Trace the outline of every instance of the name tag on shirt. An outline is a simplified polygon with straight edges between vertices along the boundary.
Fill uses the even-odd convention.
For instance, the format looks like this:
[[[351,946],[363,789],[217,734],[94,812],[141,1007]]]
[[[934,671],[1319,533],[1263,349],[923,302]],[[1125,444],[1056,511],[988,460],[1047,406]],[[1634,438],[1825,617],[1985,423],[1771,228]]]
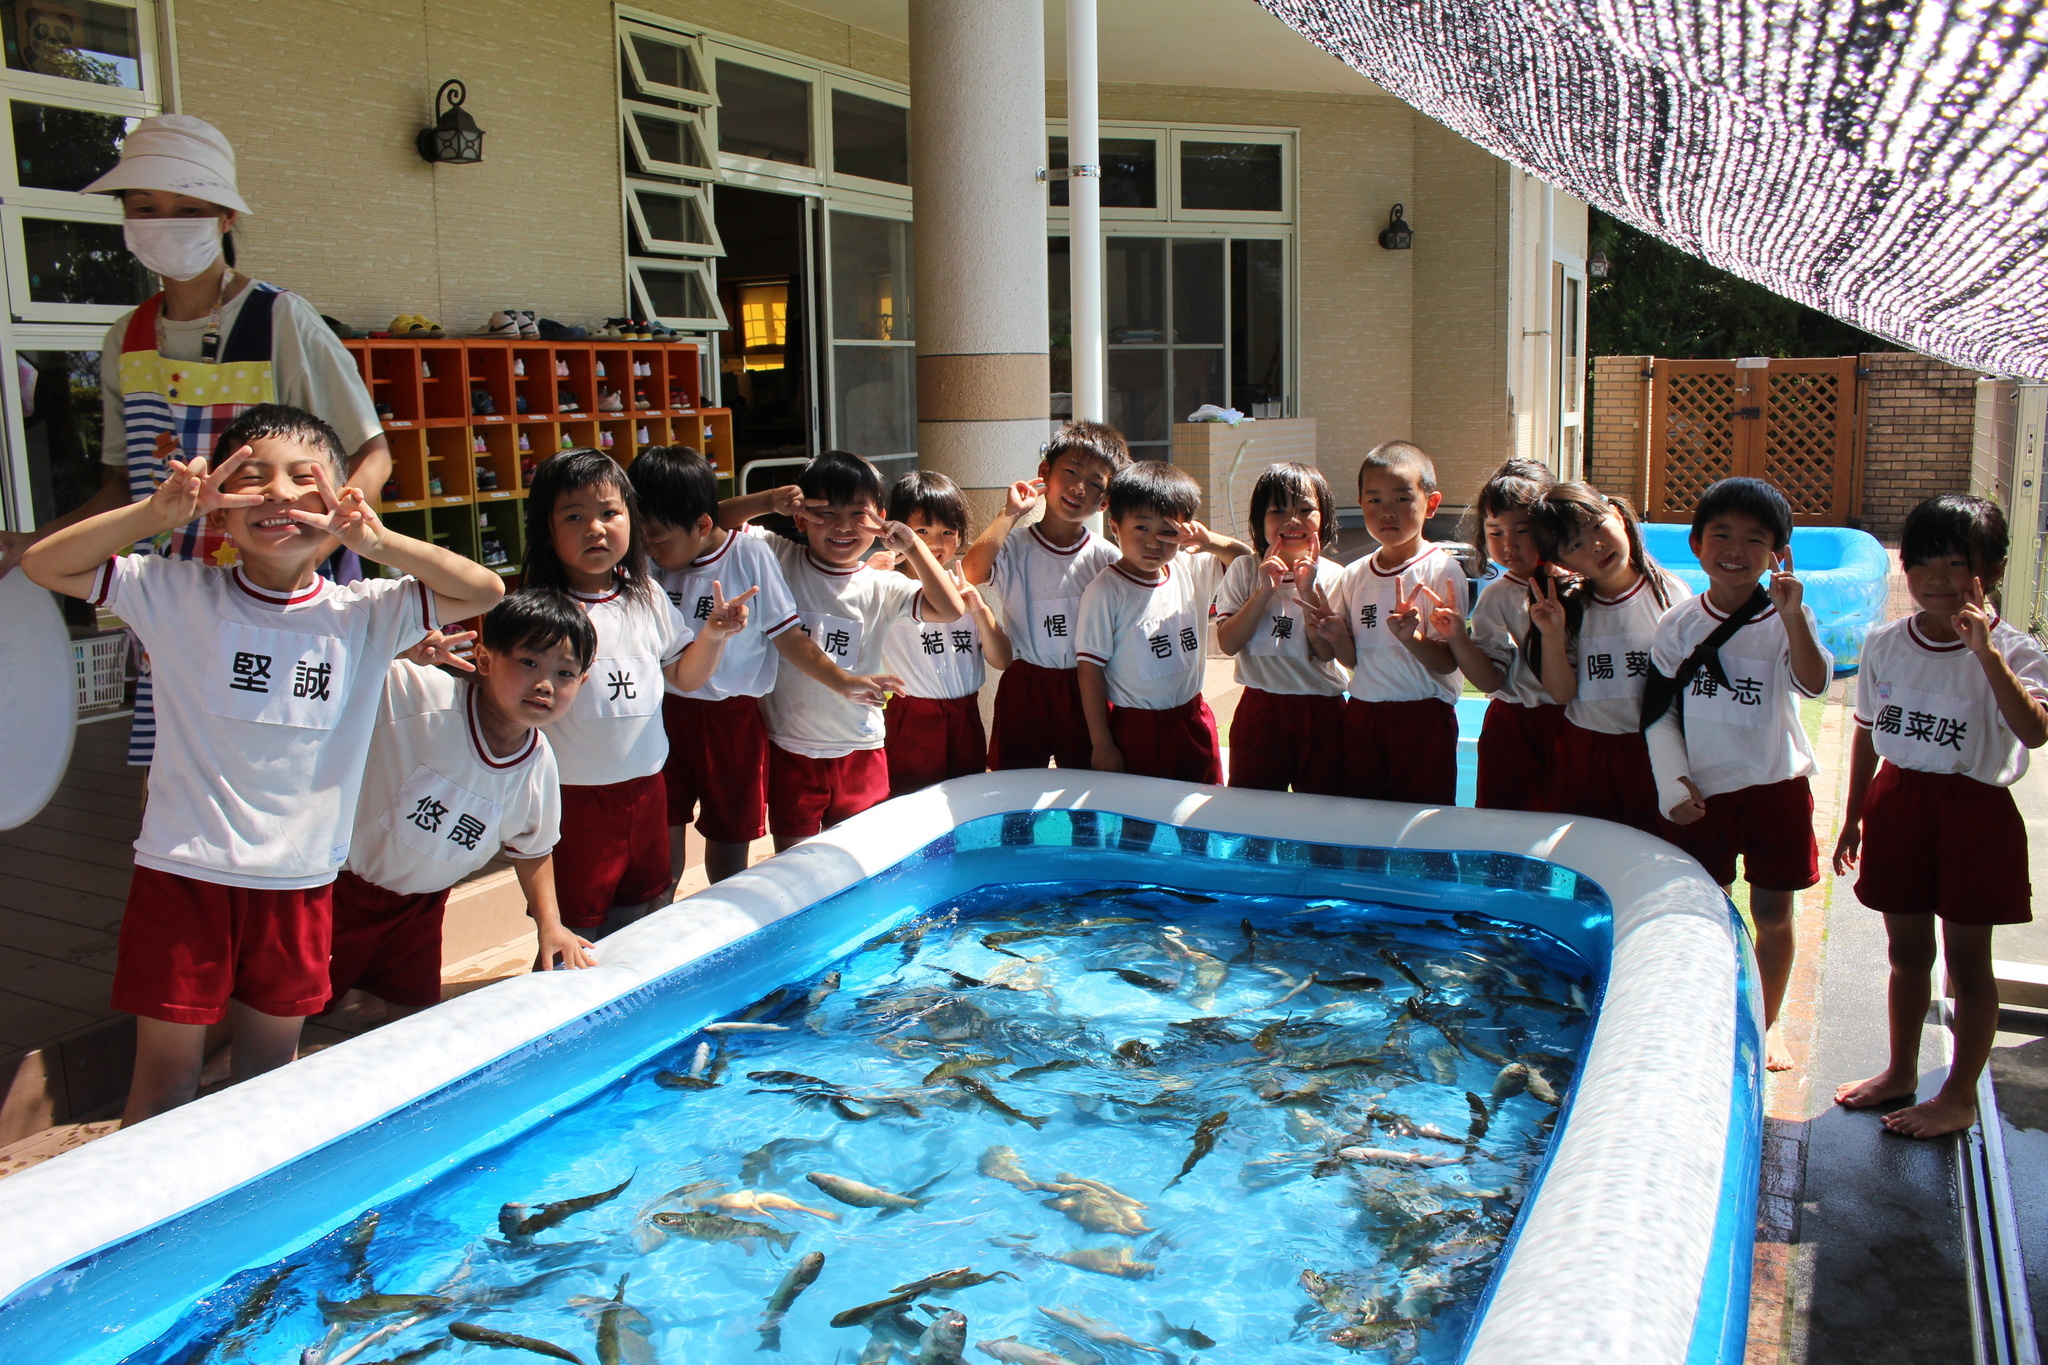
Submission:
[[[1962,698],[1886,683],[1877,685],[1877,707],[1872,725],[1873,739],[1882,755],[1895,755],[1916,767],[1924,763],[1929,771],[1964,771],[1977,767],[1977,755],[1984,736],[1975,732],[1982,724],[1971,720],[1972,706]]]
[[[1033,621],[1019,624],[1037,635],[1039,639],[1054,650],[1071,652],[1074,648],[1074,634],[1078,625],[1080,597],[1069,597],[1040,601],[1033,606]]]
[[[1160,621],[1141,622],[1138,628],[1143,645],[1135,654],[1135,672],[1138,677],[1148,679],[1170,675],[1188,669],[1190,657],[1199,657],[1202,649],[1202,629],[1206,611],[1186,610],[1177,615]]]
[[[450,863],[474,861],[478,851],[496,852],[502,809],[498,803],[475,794],[423,764],[414,770],[383,815],[383,825],[403,844],[424,856]]]
[[[349,644],[339,637],[260,628],[237,622],[218,623],[207,668],[206,703],[209,712],[228,718],[307,729],[332,729],[339,717],[348,675]]]
[[[982,653],[978,632],[963,621],[946,624],[915,623],[921,661],[935,681],[950,695],[962,695],[968,690],[981,663]]]
[[[577,701],[577,707],[589,706],[587,713],[601,718],[636,717],[652,714],[660,708],[664,685],[659,660],[651,656],[616,656],[595,658]]]
[[[1777,708],[1770,691],[1775,670],[1771,662],[1738,656],[1725,649],[1721,653],[1721,663],[1729,684],[1724,687],[1704,669],[1697,673],[1686,690],[1684,702],[1686,720],[1705,719],[1719,724],[1760,729],[1776,722]]]
[[[1306,624],[1295,597],[1293,588],[1290,584],[1274,595],[1261,627],[1250,637],[1242,652],[1267,656],[1307,657]]]
[[[856,620],[823,613],[799,612],[799,626],[813,641],[825,655],[842,668],[857,672],[857,663],[861,656],[862,624]]]
[[[1605,635],[1593,640],[1581,640],[1578,667],[1578,695],[1589,701],[1630,698],[1640,695],[1648,677],[1654,633]]]
[[[668,591],[666,595],[677,609],[689,622],[694,629],[701,630],[703,622],[709,619],[715,607],[714,596],[711,589],[713,579],[697,579],[686,580],[680,589]]]
[[[1360,649],[1394,646],[1401,643],[1388,626],[1387,619],[1392,610],[1377,602],[1366,602],[1356,609],[1352,622],[1355,645]]]

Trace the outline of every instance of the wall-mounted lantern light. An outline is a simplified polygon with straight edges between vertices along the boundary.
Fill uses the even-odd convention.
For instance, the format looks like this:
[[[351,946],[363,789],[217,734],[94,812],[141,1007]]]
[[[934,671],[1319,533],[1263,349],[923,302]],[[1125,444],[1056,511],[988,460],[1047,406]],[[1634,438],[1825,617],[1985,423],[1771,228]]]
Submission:
[[[1378,239],[1381,246],[1389,250],[1407,250],[1412,248],[1413,230],[1403,217],[1405,205],[1397,203],[1392,209],[1388,226],[1380,232]]]
[[[466,97],[466,89],[460,81],[451,79],[443,84],[436,96],[437,119],[434,126],[420,131],[416,140],[417,152],[429,163],[465,165],[480,163],[483,159],[482,144],[484,133],[462,106]]]
[[[1610,270],[1610,260],[1604,252],[1596,251],[1589,259],[1587,263],[1587,273],[1592,278],[1603,279],[1608,277]]]

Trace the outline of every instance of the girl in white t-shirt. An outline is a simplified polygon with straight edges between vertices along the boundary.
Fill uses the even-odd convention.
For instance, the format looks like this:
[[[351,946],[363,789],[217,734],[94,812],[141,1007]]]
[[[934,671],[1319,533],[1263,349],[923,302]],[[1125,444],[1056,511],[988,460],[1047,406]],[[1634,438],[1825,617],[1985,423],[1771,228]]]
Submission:
[[[597,655],[568,715],[550,726],[561,779],[561,836],[553,858],[562,925],[572,929],[614,930],[666,902],[672,889],[663,770],[669,748],[661,717],[665,681],[686,692],[705,686],[718,666],[726,639],[746,626],[753,587],[729,601],[715,582],[713,609],[694,627],[654,584],[633,488],[620,465],[602,451],[583,449],[562,452],[538,466],[527,504],[526,586],[562,590],[581,603],[598,631]]]
[[[1644,548],[1635,512],[1625,500],[1605,495],[1587,483],[1555,485],[1533,509],[1531,519],[1542,558],[1579,576],[1577,583],[1561,588],[1555,578],[1539,576],[1529,610],[1530,625],[1540,636],[1541,679],[1551,698],[1565,707],[1550,795],[1556,811],[1624,823],[1663,837],[1654,774],[1640,727],[1641,706],[1658,622],[1670,607],[1692,595],[1680,581],[1656,565]]]
[[[905,684],[889,701],[884,715],[891,796],[901,795],[950,778],[985,772],[989,753],[979,704],[986,663],[1005,670],[1012,660],[1008,637],[976,587],[959,585],[967,611],[956,620],[943,624],[926,619],[921,601],[912,603],[910,615],[893,623],[883,643],[882,668]],[[887,519],[907,525],[950,573],[967,538],[969,517],[966,499],[952,479],[931,471],[914,471],[901,477],[890,489]]]

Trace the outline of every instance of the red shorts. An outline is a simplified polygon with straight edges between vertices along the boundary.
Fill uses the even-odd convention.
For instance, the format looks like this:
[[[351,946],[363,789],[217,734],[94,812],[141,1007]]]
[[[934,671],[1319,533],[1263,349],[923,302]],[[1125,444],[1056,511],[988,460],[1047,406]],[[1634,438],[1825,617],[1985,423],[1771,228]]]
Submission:
[[[1667,839],[1673,827],[1659,812],[1657,788],[1646,743],[1639,732],[1616,734],[1587,730],[1566,719],[1559,724],[1556,750],[1557,760],[1549,792],[1558,813],[1611,820]]]
[[[1055,760],[1059,767],[1086,770],[1091,767],[1092,745],[1081,702],[1076,668],[1048,669],[1017,658],[1003,671],[995,699],[988,767],[994,770],[1043,767]]]
[[[251,891],[136,865],[120,929],[111,1003],[116,1010],[171,1023],[205,1025],[224,1020],[230,998],[269,1016],[302,1017],[317,1013],[327,1002],[332,884],[292,891]]]
[[[1813,802],[1807,777],[1743,788],[1706,798],[1707,816],[1685,827],[1664,821],[1658,833],[1696,858],[1719,885],[1728,886],[1735,880],[1738,854],[1742,857],[1744,879],[1754,888],[1793,892],[1813,886],[1819,881],[1818,851],[1813,830]]]
[[[1273,693],[1247,686],[1242,690],[1232,723],[1229,785],[1237,788],[1333,795],[1343,795],[1343,698],[1339,696]]]
[[[343,869],[334,883],[332,953],[329,965],[329,996],[337,1001],[352,988],[360,988],[392,1005],[414,1008],[433,1006],[441,1001],[442,925],[449,890],[407,896],[390,892]]]
[[[1541,811],[1553,809],[1550,782],[1556,765],[1555,750],[1565,711],[1561,705],[1528,706],[1495,698],[1487,708],[1477,747],[1476,807],[1486,809]]]
[[[950,778],[983,773],[987,768],[988,746],[981,717],[979,693],[971,693],[958,698],[935,699],[896,694],[885,709],[886,755],[892,796],[911,792]]]
[[[668,826],[688,826],[694,814],[697,831],[710,843],[746,844],[766,833],[767,736],[756,696],[736,696],[716,701],[687,698],[670,693],[663,697],[663,719],[670,752],[663,771]]]
[[[1861,846],[1861,873],[1854,891],[1863,905],[1888,914],[1934,914],[1961,925],[2017,924],[2031,922],[2031,890],[2025,825],[2009,789],[1959,774],[1939,774],[1902,769],[1887,761],[1878,770],[1866,796]]]
[[[1458,730],[1455,706],[1440,699],[1382,702],[1347,699],[1343,710],[1344,792],[1347,796],[1448,806],[1456,803]]]
[[[573,929],[602,927],[613,906],[639,906],[665,893],[671,885],[666,815],[666,788],[661,773],[622,782],[596,786],[561,785],[561,832],[553,853],[553,871],[562,924]]]
[[[769,827],[779,840],[810,837],[889,798],[889,762],[883,749],[857,750],[836,758],[818,759],[796,754],[771,743],[769,758]]]
[[[1112,737],[1123,758],[1125,773],[1219,786],[1223,781],[1217,733],[1213,715],[1205,699],[1199,695],[1169,710],[1111,706],[1108,716]]]

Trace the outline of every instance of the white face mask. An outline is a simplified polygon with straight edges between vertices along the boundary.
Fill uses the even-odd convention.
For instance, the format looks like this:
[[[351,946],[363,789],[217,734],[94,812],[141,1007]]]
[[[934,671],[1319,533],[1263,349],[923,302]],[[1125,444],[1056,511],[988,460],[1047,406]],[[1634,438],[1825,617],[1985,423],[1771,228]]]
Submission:
[[[124,221],[125,245],[147,269],[168,280],[183,281],[192,279],[205,272],[222,253],[222,219],[213,217],[198,218],[158,218],[128,219]]]

